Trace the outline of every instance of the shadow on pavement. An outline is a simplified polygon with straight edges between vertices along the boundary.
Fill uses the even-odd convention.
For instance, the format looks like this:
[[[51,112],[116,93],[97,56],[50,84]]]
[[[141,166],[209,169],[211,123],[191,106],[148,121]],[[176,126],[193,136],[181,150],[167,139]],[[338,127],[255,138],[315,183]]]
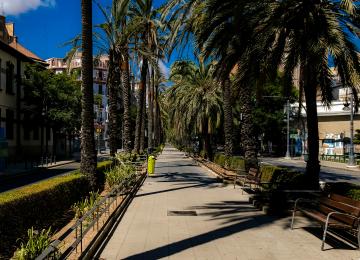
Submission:
[[[209,216],[209,221],[217,219],[222,219],[229,225],[214,230],[191,237],[141,253],[130,256],[124,259],[157,259],[170,256],[176,254],[189,248],[191,248],[237,233],[250,229],[268,225],[278,218],[276,218],[264,215],[259,215],[258,210],[248,204],[250,203],[235,201],[226,201],[219,203],[210,203],[203,206],[196,206],[191,209],[203,210],[205,211],[209,210],[210,212],[198,213],[198,215]],[[238,213],[242,213],[241,217]]]

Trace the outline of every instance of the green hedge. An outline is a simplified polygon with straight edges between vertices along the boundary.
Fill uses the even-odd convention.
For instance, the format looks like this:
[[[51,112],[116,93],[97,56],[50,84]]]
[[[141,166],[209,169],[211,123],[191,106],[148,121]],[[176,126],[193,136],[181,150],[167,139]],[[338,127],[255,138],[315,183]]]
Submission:
[[[16,248],[17,239],[25,237],[28,229],[32,227],[37,230],[45,229],[52,225],[54,231],[60,227],[73,217],[70,210],[72,205],[76,202],[80,200],[89,193],[90,189],[88,182],[85,176],[76,171],[69,174],[52,178],[14,190],[6,192],[0,194],[0,235],[1,239],[0,248],[0,259],[4,258],[8,259]],[[112,165],[111,161],[98,163],[98,174],[101,174]]]
[[[260,169],[261,173],[261,181],[264,182],[269,182],[270,184],[265,186],[269,188],[298,188],[300,189],[306,187],[306,177],[304,173],[294,171],[290,169],[274,166],[267,165],[263,165]]]
[[[355,200],[360,201],[360,186],[358,185],[353,184],[345,182],[341,182],[337,183],[329,183],[326,188],[327,188],[328,191],[331,192],[345,196],[351,198]]]
[[[239,170],[245,170],[246,166],[246,162],[245,159],[239,156],[233,156],[229,158],[226,158],[226,156],[224,154],[218,153],[216,154],[215,154],[213,162],[223,167],[225,167],[227,161],[227,168],[235,170],[241,169]]]

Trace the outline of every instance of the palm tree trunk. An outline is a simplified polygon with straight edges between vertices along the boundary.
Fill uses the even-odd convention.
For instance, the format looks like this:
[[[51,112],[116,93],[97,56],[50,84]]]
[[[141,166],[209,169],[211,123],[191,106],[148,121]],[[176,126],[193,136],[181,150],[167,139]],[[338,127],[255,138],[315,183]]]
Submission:
[[[82,22],[82,93],[83,91],[82,100],[82,108],[81,117],[82,121],[81,136],[81,160],[80,171],[88,177],[90,186],[94,189],[97,183],[96,168],[95,140],[94,137],[94,114],[93,79],[93,69],[92,46],[92,0],[81,0]]]
[[[160,117],[159,112],[158,95],[158,86],[159,85],[155,84],[154,89],[154,127],[154,145],[157,146],[160,144],[160,123],[159,121]]]
[[[224,91],[223,95],[224,109],[224,124],[225,144],[225,156],[227,157],[231,157],[233,153],[233,118],[231,100],[231,90],[230,79],[228,78],[224,80]]]
[[[307,123],[308,135],[308,159],[306,169],[306,173],[307,177],[310,187],[318,188],[319,184],[319,174],[320,170],[319,153],[319,136],[318,125],[317,108],[317,104],[316,100],[317,94],[316,85],[313,83],[317,81],[311,77],[310,69],[308,64],[304,70],[305,75],[303,75],[304,79],[304,90],[306,102]]]
[[[239,95],[241,106],[242,117],[241,128],[241,132],[242,144],[244,152],[244,157],[252,163],[257,163],[257,156],[256,141],[254,132],[254,128],[252,110],[253,106],[251,101],[252,97],[252,89],[250,83],[240,87],[239,93],[240,91]]]
[[[144,89],[144,93],[143,97],[144,101],[142,102],[143,104],[143,109],[141,127],[140,144],[140,153],[143,153],[145,150],[145,138],[146,120],[146,87]]]
[[[147,86],[149,87],[148,92],[148,148],[153,148],[154,143],[153,142],[153,123],[154,117],[153,110],[154,90],[153,92],[155,81],[155,72],[153,68],[151,70],[151,77],[150,84]]]
[[[123,142],[124,146],[123,148],[126,152],[130,152],[131,150],[131,130],[130,101],[130,93],[131,85],[130,80],[129,61],[127,54],[128,56],[127,52],[123,57],[123,59],[121,65],[122,86],[123,102],[124,111],[123,118]]]
[[[110,155],[114,157],[117,150],[117,139],[118,141],[117,134],[118,134],[117,127],[117,115],[118,93],[118,88],[120,84],[120,79],[119,70],[116,68],[119,63],[119,54],[115,50],[111,49],[109,55],[109,71],[108,80],[109,100],[109,141]]]
[[[139,86],[138,99],[138,105],[136,121],[135,134],[134,150],[135,154],[140,152],[140,148],[142,124],[143,114],[145,111],[143,110],[145,99],[145,92],[147,73],[148,67],[148,63],[146,59],[143,59],[143,62],[141,70],[141,78]]]
[[[205,152],[205,159],[212,159],[212,154],[211,141],[211,137],[209,133],[208,132],[208,122],[206,121],[203,125],[203,140],[204,148],[203,148]]]

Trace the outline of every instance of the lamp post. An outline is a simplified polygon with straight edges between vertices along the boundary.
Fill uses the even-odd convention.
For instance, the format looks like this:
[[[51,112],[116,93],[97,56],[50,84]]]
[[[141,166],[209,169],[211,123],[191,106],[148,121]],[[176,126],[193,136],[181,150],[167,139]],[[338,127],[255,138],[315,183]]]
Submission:
[[[353,93],[351,90],[350,97],[350,104],[348,102],[346,97],[343,110],[346,111],[350,110],[350,140],[349,155],[349,159],[347,167],[357,167],[355,160],[354,153],[354,146],[353,142],[354,136],[354,113],[354,104]]]
[[[356,167],[356,165],[354,155],[354,146],[353,142],[354,136],[354,124],[353,120],[354,116],[353,92],[351,90],[350,103],[350,141],[349,158],[348,167]]]

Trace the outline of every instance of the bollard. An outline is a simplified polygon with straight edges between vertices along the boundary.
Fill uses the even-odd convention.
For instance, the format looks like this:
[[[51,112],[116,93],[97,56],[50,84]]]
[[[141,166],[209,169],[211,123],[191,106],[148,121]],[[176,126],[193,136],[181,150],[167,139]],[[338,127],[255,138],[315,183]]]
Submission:
[[[148,175],[150,176],[154,174],[155,172],[155,157],[152,155],[148,157]]]

